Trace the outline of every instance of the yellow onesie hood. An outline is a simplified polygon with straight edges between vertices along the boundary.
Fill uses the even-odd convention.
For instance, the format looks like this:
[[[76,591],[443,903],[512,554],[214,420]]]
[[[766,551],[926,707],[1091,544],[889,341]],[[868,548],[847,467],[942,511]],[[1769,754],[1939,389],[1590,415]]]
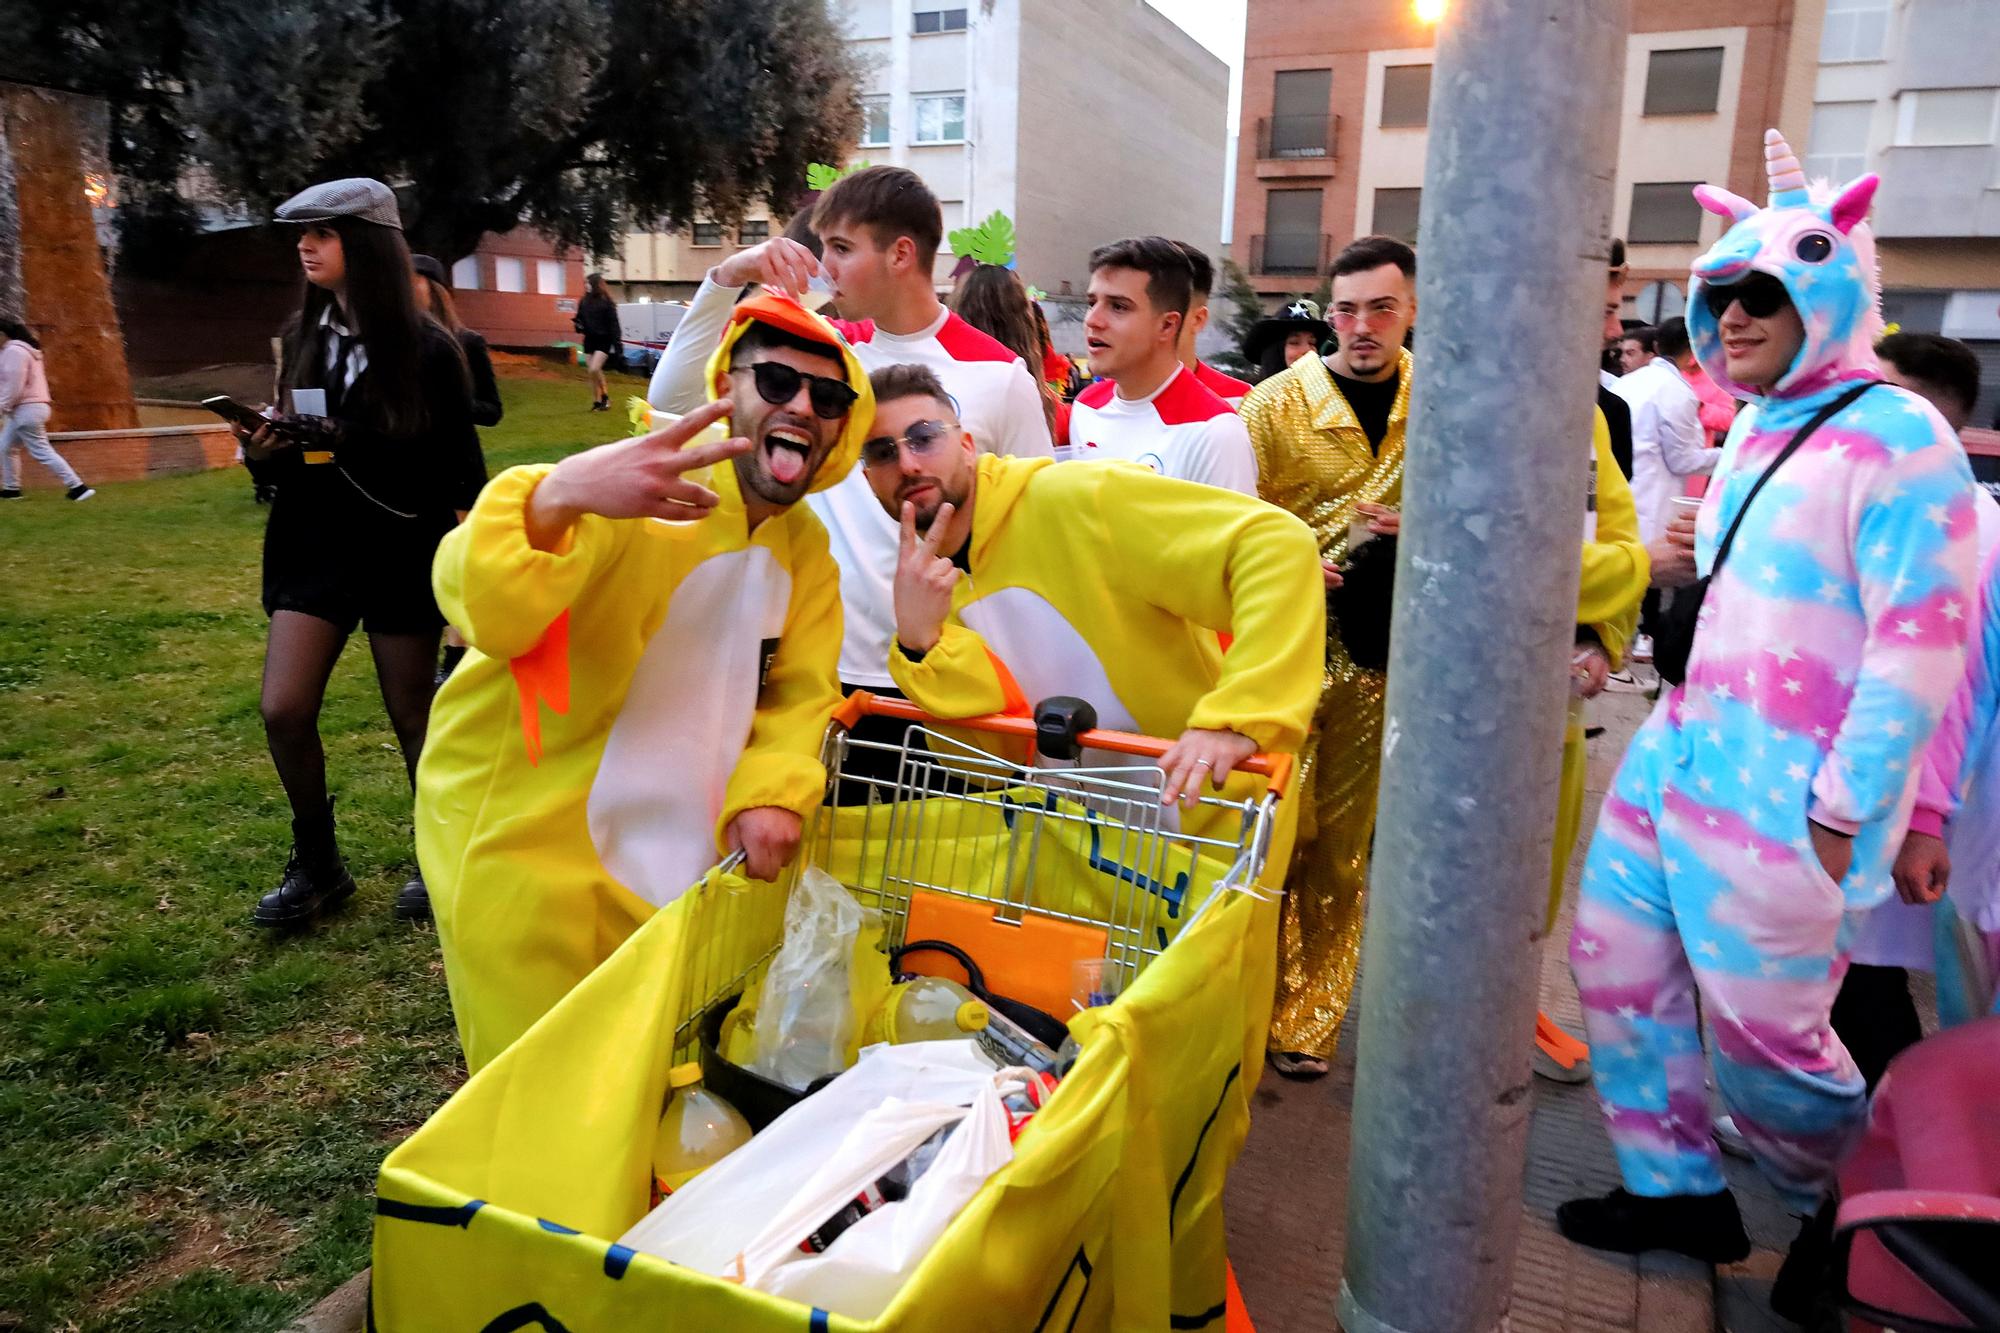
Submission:
[[[786,294],[765,288],[734,305],[720,342],[707,364],[706,377],[711,401],[724,396],[734,348],[752,322],[766,324],[809,341],[827,345],[842,361],[846,383],[858,393],[835,444],[813,478],[810,491],[826,491],[844,479],[855,464],[873,421],[874,400],[868,375],[848,343],[830,323]]]

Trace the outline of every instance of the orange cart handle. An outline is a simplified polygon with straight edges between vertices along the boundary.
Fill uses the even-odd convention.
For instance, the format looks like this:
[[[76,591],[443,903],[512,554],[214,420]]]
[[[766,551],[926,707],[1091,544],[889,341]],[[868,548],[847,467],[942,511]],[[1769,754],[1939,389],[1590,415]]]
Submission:
[[[846,697],[832,715],[833,722],[850,731],[863,717],[882,717],[1022,739],[1032,743],[1038,734],[1033,718],[996,714],[963,719],[940,719],[907,700],[880,696],[858,689]],[[1166,739],[1121,731],[1092,729],[1078,736],[1079,745],[1102,751],[1159,759],[1177,742]],[[1268,778],[1267,790],[1281,799],[1287,794],[1297,763],[1292,755],[1258,753],[1237,766],[1237,770]]]

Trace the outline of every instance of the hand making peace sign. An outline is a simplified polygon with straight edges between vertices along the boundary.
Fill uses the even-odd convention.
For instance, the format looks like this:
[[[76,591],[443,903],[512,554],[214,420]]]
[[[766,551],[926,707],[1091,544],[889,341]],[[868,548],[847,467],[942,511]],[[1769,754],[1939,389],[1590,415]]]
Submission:
[[[938,555],[938,547],[950,528],[955,510],[949,502],[942,505],[921,539],[915,531],[915,505],[906,501],[901,508],[901,540],[894,586],[894,608],[899,644],[915,653],[926,653],[937,643],[951,608],[952,594],[961,573],[951,559]]]

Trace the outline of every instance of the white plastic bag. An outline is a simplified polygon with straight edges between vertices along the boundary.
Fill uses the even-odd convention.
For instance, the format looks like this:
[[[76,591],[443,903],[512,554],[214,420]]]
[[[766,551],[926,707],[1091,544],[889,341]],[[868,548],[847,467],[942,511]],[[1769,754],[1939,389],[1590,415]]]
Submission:
[[[815,1080],[844,1069],[846,1048],[856,1023],[849,986],[849,972],[854,944],[862,922],[862,907],[838,881],[818,867],[807,867],[801,874],[786,907],[784,937],[763,981],[757,1008],[756,1051],[751,1070],[801,1092]]]
[[[928,1170],[914,1182],[906,1199],[885,1204],[848,1227],[822,1254],[808,1255],[799,1251],[799,1240],[854,1195],[839,1196],[833,1181],[822,1191],[816,1179],[801,1191],[799,1204],[786,1219],[777,1219],[744,1251],[745,1284],[858,1320],[871,1320],[885,1311],[951,1222],[987,1180],[1013,1157],[1007,1119],[997,1087],[991,1082],[980,1090],[970,1108],[951,1108],[958,1121]],[[872,1118],[885,1128],[892,1122],[907,1126],[899,1141],[919,1131],[936,1104],[885,1103]],[[879,1136],[865,1120],[828,1167],[831,1176],[852,1149],[858,1159]]]
[[[989,1091],[996,1099],[1025,1085],[1021,1070],[999,1071],[971,1040],[871,1046],[854,1066],[817,1093],[791,1108],[746,1144],[688,1182],[620,1238],[621,1244],[715,1276],[737,1277],[740,1259],[774,1220],[793,1209],[808,1184],[835,1197],[829,1206],[806,1222],[791,1240],[795,1245],[901,1157],[893,1156],[879,1169],[857,1161],[835,1179],[842,1148],[865,1117],[890,1101],[953,1107],[954,1118]],[[953,1170],[945,1155],[959,1135],[955,1131],[919,1185],[933,1173]],[[910,1123],[911,1150],[947,1121],[932,1120],[928,1129]],[[844,1234],[825,1254],[834,1256],[849,1237]],[[865,1217],[850,1233],[871,1221]]]

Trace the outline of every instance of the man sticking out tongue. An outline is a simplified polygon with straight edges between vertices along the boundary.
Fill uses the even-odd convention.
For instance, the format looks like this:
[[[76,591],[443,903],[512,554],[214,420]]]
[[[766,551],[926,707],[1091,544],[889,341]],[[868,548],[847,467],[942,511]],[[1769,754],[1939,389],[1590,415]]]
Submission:
[[[849,473],[874,412],[868,376],[833,327],[789,298],[763,293],[735,306],[705,376],[712,402],[656,433],[499,475],[441,547],[433,576],[441,607],[472,649],[437,697],[418,777],[417,848],[431,891],[461,1045],[474,1072],[495,1057],[656,910],[689,889],[726,851],[742,849],[751,878],[773,880],[798,847],[803,821],[823,795],[820,741],[835,701],[842,629],[838,575],[823,527],[800,501]],[[703,442],[704,431],[726,417],[734,439]]]

